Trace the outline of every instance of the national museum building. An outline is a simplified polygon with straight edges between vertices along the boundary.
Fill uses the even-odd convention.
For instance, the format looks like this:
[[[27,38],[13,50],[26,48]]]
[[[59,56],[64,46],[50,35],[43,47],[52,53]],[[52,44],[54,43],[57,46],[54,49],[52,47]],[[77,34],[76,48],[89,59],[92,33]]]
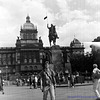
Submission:
[[[17,73],[21,74],[20,75],[35,73],[33,72],[39,73],[42,69],[42,62],[43,56],[45,52],[48,53],[49,53],[50,49],[50,47],[43,47],[43,43],[40,36],[38,39],[37,35],[38,33],[37,26],[35,26],[32,22],[31,24],[30,18],[28,15],[26,18],[26,23],[24,23],[20,30],[20,37],[18,37],[17,36],[16,45],[15,47],[1,47],[0,50],[0,69],[2,74],[5,75],[7,74],[10,75]],[[84,46],[82,45],[81,44],[77,39],[75,39],[71,42],[71,46],[69,47],[61,47],[62,53],[63,51],[68,52],[63,56],[67,57],[67,53],[71,53],[71,54],[76,52],[77,53],[84,54]]]

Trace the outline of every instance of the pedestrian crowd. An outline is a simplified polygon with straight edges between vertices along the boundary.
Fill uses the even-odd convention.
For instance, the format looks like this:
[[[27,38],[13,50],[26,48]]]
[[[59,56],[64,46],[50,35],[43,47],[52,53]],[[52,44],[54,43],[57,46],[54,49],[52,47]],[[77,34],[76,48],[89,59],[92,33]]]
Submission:
[[[17,77],[16,81],[16,85],[18,86],[22,86],[26,84],[27,83],[27,86],[28,84],[30,89],[34,88],[32,89],[37,89],[39,86],[43,94],[43,100],[47,100],[48,94],[49,92],[50,96],[50,100],[55,100],[56,96],[56,85],[61,85],[62,83],[67,81],[68,85],[68,87],[73,87],[74,89],[77,77],[79,77],[80,76],[78,72],[77,71],[76,75],[69,73],[69,72],[65,74],[61,72],[62,73],[55,73],[53,69],[51,68],[50,67],[49,61],[45,61],[45,64],[43,66],[43,70],[38,74],[29,75],[26,83],[26,80],[24,79],[18,79]],[[93,64],[93,69],[94,67],[92,76],[93,82],[93,89],[95,94],[97,98],[96,100],[100,100],[100,69],[99,71],[98,66],[97,64]],[[4,93],[3,84],[3,80],[1,75],[0,77],[0,90],[2,93],[3,95]]]
[[[16,81],[16,85],[19,86],[24,86],[25,85],[30,86],[30,89],[35,88],[36,89],[37,88],[39,79],[38,76],[33,74],[34,75],[29,75],[28,78],[24,79],[26,78],[17,78]]]

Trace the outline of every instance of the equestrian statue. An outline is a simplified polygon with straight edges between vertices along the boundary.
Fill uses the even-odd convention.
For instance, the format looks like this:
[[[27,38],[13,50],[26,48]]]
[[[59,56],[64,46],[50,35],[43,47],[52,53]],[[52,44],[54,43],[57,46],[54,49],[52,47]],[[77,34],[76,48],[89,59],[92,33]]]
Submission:
[[[51,47],[51,43],[53,40],[53,44],[56,45],[56,39],[60,39],[59,38],[57,34],[55,26],[54,26],[52,23],[50,28],[48,24],[47,23],[47,27],[49,30],[49,36],[48,34],[49,40],[50,45]]]

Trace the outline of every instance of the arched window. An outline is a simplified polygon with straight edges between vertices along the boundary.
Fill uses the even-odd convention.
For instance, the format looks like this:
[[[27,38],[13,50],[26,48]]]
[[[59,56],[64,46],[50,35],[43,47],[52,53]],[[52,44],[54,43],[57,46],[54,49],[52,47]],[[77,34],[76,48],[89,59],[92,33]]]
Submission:
[[[30,70],[33,70],[33,68],[34,67],[30,66]]]
[[[37,70],[37,66],[34,66],[34,69]]]

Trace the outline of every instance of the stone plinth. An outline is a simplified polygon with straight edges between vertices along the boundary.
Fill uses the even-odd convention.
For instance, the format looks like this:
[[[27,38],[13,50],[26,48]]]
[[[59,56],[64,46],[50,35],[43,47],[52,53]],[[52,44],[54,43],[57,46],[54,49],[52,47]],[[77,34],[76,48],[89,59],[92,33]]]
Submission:
[[[54,70],[57,72],[59,72],[63,70],[62,60],[63,62],[62,51],[60,50],[60,46],[59,45],[55,45],[51,47],[52,58],[52,62],[54,66]]]

